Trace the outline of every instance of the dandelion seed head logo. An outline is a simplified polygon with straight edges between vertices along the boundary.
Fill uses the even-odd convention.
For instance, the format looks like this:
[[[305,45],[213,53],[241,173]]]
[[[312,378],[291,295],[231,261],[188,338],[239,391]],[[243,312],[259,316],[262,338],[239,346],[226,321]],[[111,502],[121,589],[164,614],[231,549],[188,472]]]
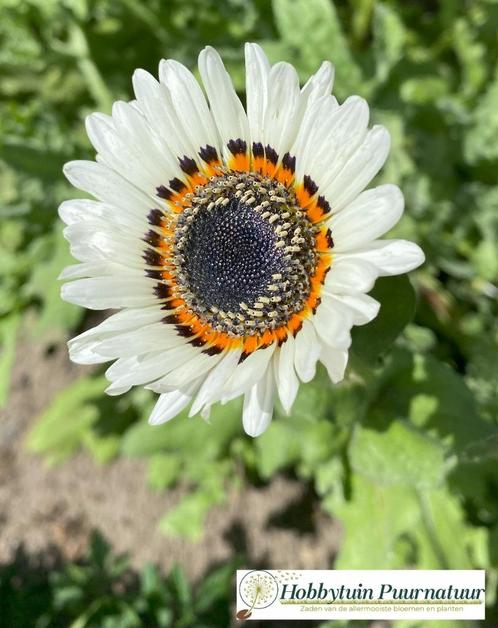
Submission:
[[[278,594],[278,584],[274,576],[268,572],[264,571],[251,571],[242,578],[239,587],[239,593],[242,600],[249,608],[238,613],[238,619],[248,618],[254,609],[261,609],[266,608],[276,601]]]

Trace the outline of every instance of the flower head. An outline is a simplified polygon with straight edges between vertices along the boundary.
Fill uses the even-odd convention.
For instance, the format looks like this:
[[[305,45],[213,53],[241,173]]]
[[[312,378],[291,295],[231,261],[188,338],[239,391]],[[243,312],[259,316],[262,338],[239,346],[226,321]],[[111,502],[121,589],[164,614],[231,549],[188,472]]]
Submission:
[[[111,116],[94,113],[87,118],[87,132],[97,151],[96,162],[75,161],[65,165],[65,175],[74,185],[99,199],[66,201],[59,207],[73,255],[82,262],[63,271],[63,299],[93,309],[122,309],[94,328],[69,341],[71,360],[85,364],[116,360],[107,371],[109,394],[120,394],[139,384],[161,394],[149,420],[153,425],[167,421],[191,403],[190,414],[208,415],[211,404],[244,395],[243,424],[249,435],[258,436],[270,423],[276,394],[287,412],[291,408],[300,383],[313,379],[317,361],[323,362],[333,383],[343,379],[351,340],[350,327],[367,323],[377,315],[380,304],[367,294],[378,276],[405,273],[423,262],[420,247],[402,240],[377,240],[399,220],[403,210],[403,195],[394,184],[363,191],[382,166],[389,152],[389,134],[381,125],[368,129],[368,106],[362,98],[350,97],[340,106],[331,94],[333,67],[326,62],[301,90],[295,69],[287,63],[270,64],[259,46],[246,44],[246,111],[241,103],[217,52],[209,47],[200,52],[199,68],[207,98],[191,72],[175,60],[162,60],[159,67],[159,82],[144,70],[136,70],[133,79],[136,101],[114,103]]]

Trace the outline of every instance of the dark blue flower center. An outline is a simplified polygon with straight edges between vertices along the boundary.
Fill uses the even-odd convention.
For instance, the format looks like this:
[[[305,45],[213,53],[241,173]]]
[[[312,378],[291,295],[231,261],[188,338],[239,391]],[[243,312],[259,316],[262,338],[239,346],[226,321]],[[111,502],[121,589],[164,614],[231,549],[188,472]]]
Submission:
[[[316,266],[315,229],[297,202],[294,192],[280,183],[256,173],[228,173],[212,177],[204,186],[198,186],[186,198],[190,203],[179,212],[174,232],[173,259],[177,286],[176,293],[193,313],[215,330],[241,337],[263,332],[285,324],[293,313],[301,311],[311,288],[311,277]]]
[[[278,238],[272,225],[266,220],[251,206],[233,197],[226,205],[218,205],[208,211],[200,212],[188,229],[182,252],[184,259],[182,269],[188,279],[190,289],[195,296],[201,299],[203,305],[208,309],[212,307],[226,311],[238,311],[241,302],[252,303],[267,292],[268,285],[272,283],[272,275],[283,272],[285,265],[283,249],[276,246]]]

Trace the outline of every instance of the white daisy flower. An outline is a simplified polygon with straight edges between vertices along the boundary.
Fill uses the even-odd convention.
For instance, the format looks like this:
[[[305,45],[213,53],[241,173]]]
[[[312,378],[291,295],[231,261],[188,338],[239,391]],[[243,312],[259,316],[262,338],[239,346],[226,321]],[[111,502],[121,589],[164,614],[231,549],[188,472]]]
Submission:
[[[72,361],[87,364],[116,360],[105,373],[111,383],[106,392],[114,396],[142,384],[160,395],[150,418],[152,425],[164,423],[191,403],[190,415],[208,416],[211,405],[244,395],[243,426],[252,437],[261,434],[270,422],[276,395],[289,413],[301,382],[312,380],[318,360],[324,364],[333,383],[343,379],[351,340],[350,327],[370,322],[378,313],[379,303],[368,295],[377,277],[408,272],[422,263],[425,256],[417,245],[404,240],[377,240],[401,218],[404,197],[394,184],[363,191],[382,166],[389,151],[389,134],[383,126],[368,128],[369,110],[363,98],[349,97],[341,106],[331,94],[334,67],[326,61],[301,89],[295,69],[285,62],[271,66],[259,45],[246,44],[246,111],[239,99],[218,53],[208,46],[199,55],[199,69],[207,97],[190,71],[175,60],[161,60],[158,81],[142,69],[132,76],[136,101],[114,103],[111,116],[95,113],[86,118],[87,132],[97,152],[96,162],[72,161],[63,170],[71,183],[98,199],[63,202],[60,212],[72,253],[81,263],[64,269],[62,295],[65,300],[94,310],[114,308],[122,310],[68,342]]]

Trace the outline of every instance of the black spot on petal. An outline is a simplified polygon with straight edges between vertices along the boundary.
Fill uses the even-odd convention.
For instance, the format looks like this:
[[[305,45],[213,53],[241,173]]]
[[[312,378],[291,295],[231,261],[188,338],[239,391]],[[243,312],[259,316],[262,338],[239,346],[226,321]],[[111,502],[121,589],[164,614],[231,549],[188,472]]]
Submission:
[[[305,175],[304,178],[303,183],[305,190],[310,194],[308,195],[313,196],[318,190],[318,188],[317,184],[313,181],[309,175]]]
[[[178,319],[176,315],[175,314],[171,314],[165,316],[161,319],[163,323],[168,324],[175,325],[178,323]],[[167,309],[166,305],[163,309]]]
[[[278,161],[278,156],[277,152],[270,146],[268,144],[265,148],[265,155],[266,159],[272,163],[274,165],[276,165]]]
[[[179,158],[179,162],[181,170],[188,175],[192,175],[199,171],[196,163],[194,159],[189,157],[185,156],[183,158]]]
[[[212,146],[208,145],[200,148],[199,152],[199,156],[208,164],[219,160],[218,155],[216,149]]]
[[[157,209],[152,209],[149,213],[147,217],[149,224],[156,226],[160,226],[162,222],[163,216],[163,214],[161,210]]]
[[[312,308],[312,313],[315,314],[317,310],[317,309],[321,303],[321,297],[317,298],[316,303],[313,309]]]
[[[328,202],[323,196],[319,196],[317,200],[317,205],[322,211],[322,215],[327,215],[331,210],[330,204]]]
[[[235,156],[239,154],[245,154],[247,150],[247,145],[245,141],[241,139],[237,139],[235,140],[231,140],[226,144],[231,153]]]
[[[162,283],[158,283],[154,288],[154,292],[159,299],[166,299],[170,297],[171,296],[171,292],[170,287],[166,284]]]
[[[327,229],[326,235],[327,243],[329,248],[333,248],[334,247],[334,243],[331,231],[330,229]]]
[[[144,236],[143,240],[152,247],[157,248],[160,244],[161,240],[161,236],[157,232],[153,230],[149,230]]]
[[[222,352],[222,348],[217,346],[218,345],[212,345],[203,350],[203,353],[208,354],[206,355],[212,356],[220,354]]]
[[[259,158],[264,157],[264,148],[262,144],[263,143],[257,142],[259,143],[253,143],[252,148],[253,155],[255,158]]]
[[[179,179],[175,177],[169,181],[169,185],[171,189],[178,193],[183,192],[186,188],[186,186],[184,182]]]
[[[295,168],[296,160],[295,156],[291,156],[288,152],[283,156],[282,163],[283,167],[293,173],[295,172]]]
[[[185,325],[181,325],[177,324],[175,327],[177,331],[178,335],[182,336],[187,338],[192,336],[193,334],[192,330],[189,326]]]
[[[153,279],[160,280],[162,279],[162,271],[160,270],[156,270],[146,269],[145,274],[148,277]]]
[[[143,258],[148,265],[154,267],[160,267],[162,264],[162,258],[160,254],[156,251],[152,249],[147,249],[143,254]]]
[[[161,198],[166,200],[170,200],[173,194],[172,193],[168,188],[163,185],[161,185],[156,188],[156,192],[157,196]]]

